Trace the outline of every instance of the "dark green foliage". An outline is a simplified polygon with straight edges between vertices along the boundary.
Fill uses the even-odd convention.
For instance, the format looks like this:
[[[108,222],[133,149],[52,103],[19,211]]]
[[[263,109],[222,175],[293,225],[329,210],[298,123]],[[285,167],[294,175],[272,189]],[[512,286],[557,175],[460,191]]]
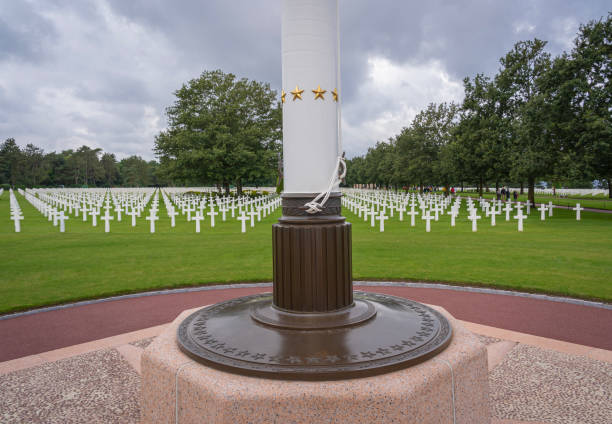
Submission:
[[[481,74],[464,80],[465,98],[459,109],[453,104],[430,105],[416,116],[411,124],[386,143],[379,142],[362,157],[353,158],[349,161],[347,184],[372,184],[382,187],[444,186],[469,184],[478,186],[481,193],[492,183],[497,187],[501,185],[528,185],[530,201],[534,200],[536,182],[545,180],[559,187],[590,187],[595,179],[603,182],[604,187],[612,187],[612,12],[607,17],[581,26],[571,52],[552,59],[545,50],[546,42],[538,39],[518,42],[500,61],[501,67],[494,79]]]
[[[270,89],[269,85],[245,79],[238,79],[233,75],[217,70],[204,72],[199,78],[190,81],[175,92],[176,102],[166,110],[170,126],[156,137],[155,150],[165,174],[175,179],[203,184],[216,184],[223,187],[228,194],[231,183],[235,183],[240,193],[244,181],[259,181],[274,178],[280,137],[281,114],[275,91]]]
[[[59,153],[53,152],[45,154],[42,149],[31,144],[22,149],[17,145],[14,139],[7,139],[0,147],[0,184],[9,187],[103,187],[118,186],[141,187],[160,184],[157,168],[160,167],[156,161],[147,162],[138,156],[132,156],[117,163],[115,155],[111,153],[102,153],[101,149],[92,149],[87,146],[82,146],[76,150],[66,150]],[[165,185],[168,181],[162,181]]]

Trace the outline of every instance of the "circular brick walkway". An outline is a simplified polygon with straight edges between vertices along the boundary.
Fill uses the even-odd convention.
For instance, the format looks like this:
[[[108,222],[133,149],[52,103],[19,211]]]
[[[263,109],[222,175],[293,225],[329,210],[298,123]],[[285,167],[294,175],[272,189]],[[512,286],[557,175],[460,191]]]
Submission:
[[[272,287],[238,287],[230,288],[219,286],[209,290],[151,295],[112,300],[51,310],[0,320],[0,362],[138,330],[170,322],[183,310],[242,296],[270,291]],[[458,319],[495,327],[604,349],[612,350],[612,309],[547,300],[538,298],[455,290],[387,285],[354,286],[358,290],[371,291],[409,298],[420,302],[442,306]]]

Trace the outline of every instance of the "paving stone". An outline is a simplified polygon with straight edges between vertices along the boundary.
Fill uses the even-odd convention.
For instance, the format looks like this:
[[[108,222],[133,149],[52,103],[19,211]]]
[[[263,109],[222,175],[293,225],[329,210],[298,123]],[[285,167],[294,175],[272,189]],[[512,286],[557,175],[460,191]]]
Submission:
[[[599,424],[612,422],[612,364],[591,359],[537,348],[520,344],[510,351],[503,362],[490,373],[492,415],[497,418],[530,421],[540,421],[563,424]]]
[[[137,423],[139,419],[139,394],[140,378],[127,362],[123,361],[119,353],[113,349],[105,349],[41,365],[0,376],[0,422],[4,424],[15,423],[43,423],[47,424],[62,423]]]

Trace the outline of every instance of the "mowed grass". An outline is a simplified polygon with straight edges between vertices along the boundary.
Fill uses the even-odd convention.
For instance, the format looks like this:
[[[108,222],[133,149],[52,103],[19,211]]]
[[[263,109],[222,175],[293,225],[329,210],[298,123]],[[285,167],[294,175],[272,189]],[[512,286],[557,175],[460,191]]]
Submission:
[[[134,228],[128,215],[121,222],[111,221],[111,233],[104,233],[104,223],[99,220],[97,227],[72,216],[66,224],[67,232],[62,234],[20,195],[16,195],[25,217],[21,233],[14,233],[13,222],[9,220],[9,197],[6,191],[0,198],[0,313],[4,313],[79,300],[157,289],[227,282],[268,281],[272,280],[271,227],[280,215],[280,209],[242,234],[239,221],[229,218],[225,223],[217,215],[215,228],[211,228],[208,215],[202,224],[201,234],[195,233],[195,223],[178,216],[175,229],[171,227],[162,202],[155,233],[151,235],[145,211]],[[536,210],[524,224],[525,232],[517,233],[517,221],[505,222],[504,215],[497,217],[497,227],[491,227],[489,218],[480,220],[477,233],[473,233],[464,208],[455,228],[450,228],[450,218],[445,216],[432,223],[432,233],[426,233],[424,221],[417,217],[417,227],[411,227],[408,216],[401,223],[396,215],[385,223],[385,232],[381,233],[367,222],[345,209],[344,214],[353,225],[353,274],[355,279],[402,280],[422,280],[497,287],[612,301],[612,214],[584,212],[582,222],[575,221],[575,212],[557,209],[552,217],[542,223]]]

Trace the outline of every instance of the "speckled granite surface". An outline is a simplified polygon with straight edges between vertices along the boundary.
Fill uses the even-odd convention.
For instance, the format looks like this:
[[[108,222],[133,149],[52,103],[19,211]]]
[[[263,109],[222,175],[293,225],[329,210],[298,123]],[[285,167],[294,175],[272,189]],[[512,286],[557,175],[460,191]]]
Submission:
[[[493,417],[529,421],[542,421],[563,424],[595,424],[612,423],[612,364],[581,357],[540,349],[526,345],[518,345],[508,353],[503,362],[490,373],[491,401]]]
[[[115,349],[107,349],[81,355],[0,376],[0,423],[42,423],[46,424],[59,423],[136,423],[139,418],[139,395],[140,377],[121,357]]]
[[[376,376],[345,380],[315,382],[264,379],[232,374],[201,365],[187,356],[178,348],[176,330],[189,311],[179,315],[154,341],[143,354],[141,364],[142,369],[141,416],[144,423],[170,422],[176,419],[182,423],[300,423],[354,423],[358,422],[377,423],[413,423],[428,424],[452,422],[456,416],[456,424],[490,424],[488,389],[487,350],[476,337],[445,311],[440,310],[449,320],[453,330],[453,337],[449,346],[434,358],[408,368]]]
[[[90,353],[0,376],[0,423],[136,423],[140,421],[139,399],[141,379],[113,348]],[[496,418],[529,422],[599,424],[610,422],[612,415],[612,364],[523,345],[517,345],[489,375],[492,416]],[[142,348],[148,346],[153,339],[147,338],[130,344]],[[479,339],[486,344],[496,343],[499,339],[478,335]]]

